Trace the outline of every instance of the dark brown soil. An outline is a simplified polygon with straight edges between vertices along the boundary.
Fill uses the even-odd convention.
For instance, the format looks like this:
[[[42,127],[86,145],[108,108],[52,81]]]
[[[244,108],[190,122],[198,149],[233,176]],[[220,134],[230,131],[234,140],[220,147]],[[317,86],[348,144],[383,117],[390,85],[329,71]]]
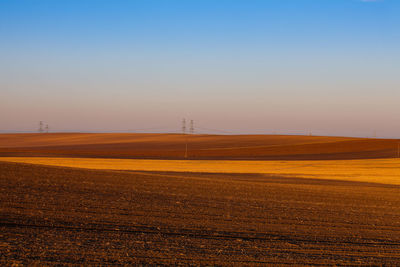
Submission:
[[[162,173],[99,171],[9,163],[0,163],[0,265],[24,264],[29,265],[121,265],[138,264],[217,265],[248,265],[285,264],[308,265],[400,265],[400,187],[385,185],[334,181],[293,179],[258,175]]]
[[[123,158],[180,159],[184,158],[186,143],[188,144],[188,158],[193,159],[230,159],[307,160],[354,159],[381,158],[390,158],[397,157],[399,140],[389,139],[376,139],[333,137],[303,136],[255,135],[191,135],[169,134],[86,134],[72,133],[68,134],[59,133],[55,134],[0,134],[0,156],[35,156]]]

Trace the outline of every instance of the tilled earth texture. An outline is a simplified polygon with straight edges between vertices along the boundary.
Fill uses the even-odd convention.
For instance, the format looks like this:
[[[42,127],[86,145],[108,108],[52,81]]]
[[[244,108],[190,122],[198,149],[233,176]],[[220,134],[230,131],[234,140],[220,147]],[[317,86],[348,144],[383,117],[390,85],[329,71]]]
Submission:
[[[0,162],[0,264],[5,266],[18,265],[119,265],[142,264],[189,265],[357,265],[400,265],[400,186],[368,183],[281,177],[258,174],[211,174],[90,170]]]
[[[398,146],[399,140],[338,137],[310,136],[264,135],[195,135],[169,134],[137,134],[93,133],[51,133],[47,134],[0,134],[0,156],[17,157],[25,156],[66,157],[123,158],[174,159],[182,159],[186,154],[189,159],[231,159],[254,160],[316,160],[361,159],[391,158],[398,157]],[[185,154],[186,143],[189,149]]]

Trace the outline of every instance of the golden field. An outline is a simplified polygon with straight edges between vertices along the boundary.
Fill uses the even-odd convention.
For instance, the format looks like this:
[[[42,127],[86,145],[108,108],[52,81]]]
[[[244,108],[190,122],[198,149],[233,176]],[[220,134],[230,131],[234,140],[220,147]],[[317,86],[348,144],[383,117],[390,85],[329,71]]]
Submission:
[[[400,261],[400,162],[397,152],[399,140],[336,137],[251,135],[230,136],[165,134],[0,134],[0,266],[18,265],[37,266],[70,265],[88,266],[109,265],[127,266],[136,265],[221,266],[278,266],[283,265],[306,266],[322,265],[335,266],[398,266]],[[189,152],[185,160],[185,145]]]
[[[1,161],[68,167],[92,169],[105,170],[145,171],[168,172],[214,173],[239,173],[267,174],[303,178],[324,179],[365,182],[400,185],[400,159],[375,159],[353,160],[311,161],[261,161],[207,160],[157,160],[135,159],[110,159],[88,158],[61,158],[39,157],[1,157]]]

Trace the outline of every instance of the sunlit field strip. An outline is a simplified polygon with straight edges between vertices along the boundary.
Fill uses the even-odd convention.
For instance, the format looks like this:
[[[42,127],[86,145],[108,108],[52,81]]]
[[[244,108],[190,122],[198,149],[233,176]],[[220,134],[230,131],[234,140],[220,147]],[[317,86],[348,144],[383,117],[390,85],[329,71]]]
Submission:
[[[55,166],[72,167],[92,169],[117,170],[154,171],[193,172],[226,173],[250,173],[273,174],[306,178],[328,179],[369,182],[400,185],[400,159],[378,159],[356,160],[314,161],[240,161],[218,160],[156,160],[134,159],[62,158],[40,157],[1,157],[1,161],[48,165]]]

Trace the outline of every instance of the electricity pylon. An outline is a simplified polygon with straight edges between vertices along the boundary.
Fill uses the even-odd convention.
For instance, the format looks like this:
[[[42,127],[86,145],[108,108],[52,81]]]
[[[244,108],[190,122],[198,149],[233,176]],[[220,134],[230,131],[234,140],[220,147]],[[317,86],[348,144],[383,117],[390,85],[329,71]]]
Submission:
[[[43,121],[40,121],[39,124],[39,130],[38,128],[39,133],[43,133]]]
[[[186,119],[184,119],[186,118],[182,119],[182,133],[185,134],[186,132]]]
[[[190,134],[194,134],[194,121],[192,120],[190,120],[190,131],[189,129],[190,133]]]

